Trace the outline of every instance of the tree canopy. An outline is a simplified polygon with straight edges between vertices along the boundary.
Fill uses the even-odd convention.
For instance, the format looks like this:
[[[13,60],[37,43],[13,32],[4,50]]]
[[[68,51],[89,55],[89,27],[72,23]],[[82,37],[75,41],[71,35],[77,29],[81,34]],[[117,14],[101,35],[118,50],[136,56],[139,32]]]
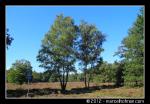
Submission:
[[[84,77],[85,87],[89,87],[87,85],[87,79],[89,83],[91,75],[91,74],[86,72],[89,66],[90,68],[88,69],[94,69],[94,65],[95,67],[101,59],[101,53],[104,49],[102,48],[102,44],[105,40],[105,36],[102,32],[97,29],[95,25],[89,24],[87,22],[81,21],[81,24],[79,25],[78,40],[76,42],[77,45],[76,52],[77,50],[76,55],[77,59],[80,61],[83,66]],[[89,74],[89,76],[86,75]]]
[[[8,28],[6,31],[6,42],[7,50],[8,48],[11,44],[14,39],[13,36],[12,38],[8,32],[9,30]]]
[[[24,84],[22,83],[27,82],[27,78],[28,72],[31,72],[32,75],[32,67],[30,62],[26,60],[22,59],[23,60],[16,60],[15,64],[14,62],[12,66],[12,68],[11,66],[9,73],[8,71],[7,78],[8,82],[9,82],[20,84]]]
[[[46,69],[51,70],[54,72],[56,72],[60,81],[61,87],[64,92],[65,89],[67,84],[68,78],[68,73],[75,70],[74,64],[75,60],[73,53],[72,55],[73,44],[76,37],[76,27],[72,18],[70,17],[64,17],[62,14],[58,16],[57,15],[56,19],[48,32],[45,36],[42,42],[42,46],[37,57],[37,60],[41,62],[41,67],[43,67]]]
[[[122,44],[119,48],[118,52],[116,54],[120,55],[120,57],[124,59],[125,65],[125,69],[124,73],[125,77],[124,75],[125,82],[134,82],[136,83],[132,85],[137,85],[137,81],[138,83],[139,81],[143,83],[143,79],[144,65],[144,19],[143,8],[141,8],[140,13],[138,15],[136,20],[133,25],[129,30],[128,32],[128,36],[126,37],[122,40]]]

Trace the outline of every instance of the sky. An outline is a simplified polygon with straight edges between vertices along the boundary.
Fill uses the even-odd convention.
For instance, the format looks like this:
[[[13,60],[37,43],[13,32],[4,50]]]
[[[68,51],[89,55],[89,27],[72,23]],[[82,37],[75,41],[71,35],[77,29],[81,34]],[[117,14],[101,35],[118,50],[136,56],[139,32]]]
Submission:
[[[83,20],[91,24],[95,24],[98,29],[103,33],[106,35],[106,40],[103,44],[104,52],[101,54],[103,58],[103,60],[112,63],[116,60],[118,61],[120,60],[118,56],[113,57],[113,55],[117,50],[120,45],[123,38],[127,36],[128,32],[128,29],[132,27],[132,25],[136,19],[138,12],[139,14],[139,9],[143,6],[6,6],[6,28],[8,28],[11,35],[14,39],[11,45],[7,51],[6,49],[6,69],[9,69],[16,60],[25,59],[29,61],[30,61],[34,71],[41,72],[45,71],[44,70],[44,69],[39,67],[40,63],[36,60],[36,57],[41,46],[41,41],[44,37],[44,36],[49,30],[51,26],[56,18],[56,15],[62,14],[63,12],[64,16],[71,16],[74,20],[75,24],[79,25],[81,21],[82,20]],[[78,67],[78,65],[75,66]]]

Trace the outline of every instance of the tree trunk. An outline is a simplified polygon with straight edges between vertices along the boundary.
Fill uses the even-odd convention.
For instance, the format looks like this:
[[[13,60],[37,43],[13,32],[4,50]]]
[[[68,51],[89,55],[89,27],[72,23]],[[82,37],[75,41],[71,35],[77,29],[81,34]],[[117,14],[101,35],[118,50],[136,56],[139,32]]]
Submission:
[[[66,87],[64,84],[61,86],[61,93],[65,93]]]
[[[67,70],[66,75],[66,79],[65,88],[67,86],[68,78],[68,76],[69,72]]]
[[[87,88],[87,79],[86,72],[84,72],[84,78],[85,88]]]
[[[89,74],[88,83],[88,88],[90,87],[89,84],[90,86],[91,74]]]
[[[88,89],[89,87],[89,80],[88,82]]]
[[[66,92],[66,88],[68,80],[68,72],[70,71],[66,71],[66,73],[64,69],[63,72],[62,81],[61,92],[61,93],[65,93]],[[65,74],[66,74],[66,75],[65,76]]]
[[[68,75],[69,71],[66,71],[65,73],[64,66],[63,68],[63,72],[61,76],[59,70],[57,71],[59,74],[59,79],[61,87],[61,93],[65,93],[66,92],[66,88],[68,80]],[[66,73],[66,75],[64,74]]]
[[[64,93],[65,90],[64,83],[61,79],[61,77],[59,77],[61,88],[61,93]]]
[[[61,83],[60,81],[61,87],[61,93],[64,93],[66,88],[66,83],[65,85],[64,79]]]
[[[61,76],[59,70],[57,70],[57,72],[59,76],[58,76],[61,88],[61,90],[64,89],[63,86],[63,80],[61,80]]]
[[[65,85],[65,78],[64,67],[63,70],[62,81],[61,92],[64,93],[65,91],[66,86]]]

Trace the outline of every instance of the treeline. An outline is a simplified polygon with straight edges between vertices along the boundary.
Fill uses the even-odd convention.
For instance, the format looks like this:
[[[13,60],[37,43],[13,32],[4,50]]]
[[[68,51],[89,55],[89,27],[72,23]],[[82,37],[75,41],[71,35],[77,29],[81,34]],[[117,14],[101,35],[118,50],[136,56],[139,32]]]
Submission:
[[[114,82],[114,84],[117,80],[117,71],[121,70],[119,68],[119,63],[115,62],[114,64],[106,63],[108,62],[103,62],[101,66],[97,69],[93,70],[96,72],[92,72],[90,73],[94,76],[91,76],[91,82]],[[27,73],[25,69],[26,69],[27,65],[26,63],[29,61],[25,60],[17,60],[15,64],[12,65],[20,64],[15,67],[19,69],[14,70],[13,69],[12,67],[10,70],[6,70],[7,76],[7,82],[18,83],[22,78],[22,83],[19,84],[21,84],[25,82],[26,84],[27,80],[27,77],[26,79],[27,74],[25,73]],[[32,81],[31,81],[32,83],[37,82],[59,82],[59,81],[58,77],[56,73],[54,74],[53,72],[49,71],[40,72],[32,71]],[[84,75],[82,71],[82,73],[72,72],[74,73],[70,73],[68,77],[68,81],[71,82],[80,82],[84,81]],[[32,67],[29,64],[30,68]],[[25,63],[23,63],[24,61]],[[26,64],[26,66],[24,65]],[[19,68],[17,67],[19,66]],[[120,79],[119,77],[118,79]]]
[[[125,70],[124,69],[125,63],[123,62],[118,62],[116,61],[112,64],[105,61],[101,63],[101,64],[97,69],[91,70],[91,82],[98,83],[102,83],[109,82],[114,83],[118,86],[123,86],[124,84],[124,78],[125,78],[124,74],[123,74]],[[21,62],[30,62],[26,60],[17,60],[15,64],[12,65],[14,65],[18,64],[19,68],[15,67],[18,69],[13,70],[13,68],[9,69],[11,70],[6,70],[7,80],[7,82],[11,83],[15,83],[20,84],[27,83],[26,72],[27,63],[26,66],[21,64],[26,64]],[[57,74],[52,72],[48,70],[47,71],[41,72],[32,71],[32,80],[30,81],[31,83],[42,82],[59,82],[59,80]],[[68,82],[84,82],[84,76],[83,72],[81,73],[74,72],[70,74],[69,74],[68,78]],[[143,86],[143,79],[142,81],[141,79],[142,83],[140,81],[138,85],[134,85],[136,84],[132,81],[132,83],[129,82],[129,86]],[[32,67],[28,64],[30,67],[30,68]]]
[[[89,86],[90,82],[114,82],[116,86],[121,86],[125,85],[130,86],[143,86],[144,82],[143,80],[144,78],[143,74],[144,70],[144,17],[143,8],[141,8],[136,20],[131,27],[128,32],[128,36],[123,39],[121,45],[118,50],[114,55],[119,55],[122,61],[112,63],[112,64],[105,62],[101,56],[101,54],[104,50],[102,47],[104,41],[106,41],[105,36],[95,25],[82,21],[79,25],[75,25],[74,20],[70,17],[64,17],[62,14],[57,16],[56,19],[50,29],[45,35],[42,41],[41,49],[39,51],[37,56],[37,60],[41,63],[40,67],[43,67],[46,71],[42,73],[38,73],[34,71],[32,72],[33,78],[32,82],[60,82],[62,92],[65,91],[66,86],[68,81],[83,81],[87,89]],[[25,78],[27,72],[24,70],[32,70],[31,64],[27,61],[16,61],[12,66],[7,75],[7,82],[14,82],[18,80],[19,84],[21,82],[20,80]],[[76,61],[80,63],[79,67],[83,73],[77,73],[75,66]],[[25,75],[21,77],[18,75]]]

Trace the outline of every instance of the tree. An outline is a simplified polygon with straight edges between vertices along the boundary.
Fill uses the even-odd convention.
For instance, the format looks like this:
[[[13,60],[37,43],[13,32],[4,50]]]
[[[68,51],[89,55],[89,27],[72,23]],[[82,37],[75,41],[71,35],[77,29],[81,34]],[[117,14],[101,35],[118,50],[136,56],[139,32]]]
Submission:
[[[51,82],[59,82],[58,75],[57,73],[52,73],[48,81]]]
[[[10,67],[10,72],[8,74],[7,79],[8,77],[8,82],[17,83],[17,84],[21,84],[25,82],[27,82],[27,76],[28,72],[32,72],[32,67],[29,61],[23,59],[21,60],[16,60],[15,64],[14,62],[13,64],[11,68]]]
[[[52,25],[50,30],[45,36],[42,42],[42,46],[37,57],[37,60],[42,63],[41,64],[40,66],[45,68],[45,69],[53,71],[55,73],[57,73],[60,83],[62,92],[64,92],[65,91],[68,79],[68,76],[69,72],[74,71],[75,69],[74,65],[75,59],[74,55],[72,53],[74,42],[74,41],[76,38],[76,27],[72,18],[70,17],[65,17],[61,14],[62,15],[57,16],[56,20],[55,20],[53,25]]]
[[[122,44],[119,48],[117,53],[115,54],[120,55],[120,57],[124,58],[125,64],[124,77],[125,83],[131,82],[135,82],[131,85],[133,86],[137,86],[139,84],[136,82],[141,82],[143,85],[143,77],[144,61],[144,30],[143,32],[144,28],[144,19],[143,8],[141,8],[140,13],[138,15],[136,20],[131,28],[129,29],[128,36],[123,39]]]
[[[105,61],[106,62],[103,62],[99,68],[99,72],[98,70],[97,75],[99,75],[99,81],[102,82],[115,82],[115,77],[116,73],[115,75],[116,71],[116,66],[114,66],[114,64],[109,63]]]
[[[45,82],[49,82],[49,80],[52,74],[51,71],[47,70],[43,72],[42,75],[42,81]]]
[[[80,25],[79,26],[78,38],[76,42],[77,46],[76,44],[76,57],[81,61],[83,68],[84,66],[83,70],[84,74],[84,79],[85,87],[88,87],[91,77],[91,75],[90,71],[87,70],[90,69],[94,69],[94,68],[97,64],[100,59],[101,59],[100,55],[103,50],[102,45],[102,44],[105,40],[105,37],[94,25],[86,23],[87,22],[82,21]]]
[[[77,81],[81,81],[80,82],[84,81],[84,77],[83,73],[79,73],[77,79]]]
[[[7,82],[12,83],[16,83],[16,78],[15,80],[16,76],[16,70],[15,70],[12,68],[10,68],[7,73],[6,76],[7,74]]]
[[[31,81],[36,82],[41,82],[43,77],[42,74],[43,73],[38,73],[35,71],[32,72],[33,80]]]
[[[120,61],[120,63],[115,61],[114,64],[116,69],[116,73],[115,77],[116,75],[116,80],[115,85],[118,86],[123,86],[124,82],[124,73],[123,75],[124,67],[124,62],[122,61]]]
[[[70,74],[69,77],[68,81],[72,82],[76,82],[80,80],[78,80],[78,75],[77,71],[75,72]]]
[[[6,40],[7,50],[9,45],[10,46],[13,40],[14,40],[10,35],[8,32],[9,30],[8,28],[6,31]]]

